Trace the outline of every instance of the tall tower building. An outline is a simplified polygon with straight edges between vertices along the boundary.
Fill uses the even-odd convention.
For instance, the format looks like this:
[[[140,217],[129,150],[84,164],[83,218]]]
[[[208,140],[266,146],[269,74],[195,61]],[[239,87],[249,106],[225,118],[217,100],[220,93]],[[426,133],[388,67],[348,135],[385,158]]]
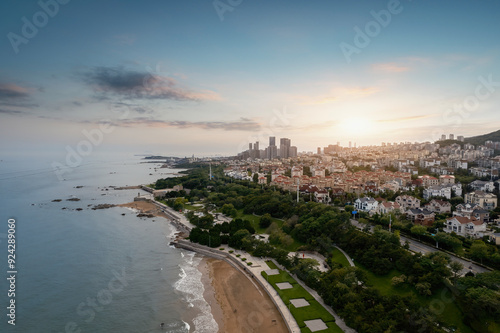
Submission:
[[[289,156],[289,151],[291,144],[291,140],[287,138],[281,138],[280,141],[280,157],[283,158],[288,158]]]
[[[276,145],[276,142],[275,137],[269,137],[269,144],[267,156],[268,159],[273,159],[277,157],[278,157],[278,149]]]

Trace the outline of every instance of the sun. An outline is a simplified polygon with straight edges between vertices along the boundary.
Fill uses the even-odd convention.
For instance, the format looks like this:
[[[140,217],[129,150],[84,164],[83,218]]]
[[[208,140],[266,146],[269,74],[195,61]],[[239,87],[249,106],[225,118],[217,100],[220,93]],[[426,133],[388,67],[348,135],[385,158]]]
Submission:
[[[346,135],[359,136],[368,134],[373,133],[375,127],[375,123],[371,120],[367,118],[363,117],[347,117],[341,121],[339,125],[339,129]]]

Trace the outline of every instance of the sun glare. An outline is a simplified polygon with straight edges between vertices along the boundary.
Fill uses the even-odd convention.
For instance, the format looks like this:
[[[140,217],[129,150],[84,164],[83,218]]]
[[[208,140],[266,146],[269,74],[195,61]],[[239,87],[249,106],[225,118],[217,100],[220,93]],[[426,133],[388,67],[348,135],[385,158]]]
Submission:
[[[360,117],[350,117],[343,120],[339,125],[340,130],[346,134],[355,135],[359,136],[374,132],[375,123],[369,119]]]

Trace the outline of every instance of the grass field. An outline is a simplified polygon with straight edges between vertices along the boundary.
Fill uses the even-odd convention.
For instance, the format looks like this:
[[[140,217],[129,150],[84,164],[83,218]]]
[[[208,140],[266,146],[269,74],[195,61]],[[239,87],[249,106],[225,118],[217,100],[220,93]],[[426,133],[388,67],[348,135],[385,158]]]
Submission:
[[[251,214],[243,214],[243,210],[238,210],[238,213],[237,218],[240,218],[245,220],[249,220],[251,224],[254,228],[255,229],[257,234],[261,234],[266,233],[266,228],[261,228],[259,224],[260,218],[260,216],[258,216]],[[304,244],[294,239],[294,241],[290,246],[286,247],[281,247],[288,251],[293,252],[297,251],[300,246],[304,245]],[[274,222],[281,228],[284,222],[285,221],[278,219],[274,218],[273,217],[272,222]]]
[[[267,276],[266,272],[262,272],[263,277],[269,282],[278,293],[285,304],[289,307],[290,311],[301,329],[301,332],[310,332],[310,330],[306,327],[304,322],[308,320],[318,319],[322,319],[329,328],[320,332],[339,333],[343,331],[335,324],[335,318],[320,304],[315,300],[313,296],[297,283],[295,279],[290,276],[287,272],[280,270],[280,274],[278,275]],[[305,298],[311,305],[304,307],[296,308],[291,304],[290,299]],[[294,288],[283,290],[279,289],[276,284],[282,282],[289,282]],[[268,261],[267,263],[270,268],[275,269],[276,267],[273,262]]]
[[[433,315],[443,322],[460,329],[461,333],[471,333],[475,332],[471,328],[464,324],[462,319],[464,316],[462,312],[455,302],[450,300],[450,291],[445,287],[435,291],[432,296],[424,296],[419,294],[414,287],[407,284],[400,286],[392,286],[391,279],[395,276],[400,276],[402,273],[396,270],[393,270],[384,276],[376,275],[357,262],[355,266],[364,271],[367,277],[367,284],[377,289],[381,295],[394,295],[405,296],[414,295],[422,306],[425,308],[430,308]]]
[[[335,262],[342,264],[343,267],[350,267],[349,261],[347,259],[342,252],[335,248],[333,249],[335,250],[331,251],[332,256],[332,260]]]

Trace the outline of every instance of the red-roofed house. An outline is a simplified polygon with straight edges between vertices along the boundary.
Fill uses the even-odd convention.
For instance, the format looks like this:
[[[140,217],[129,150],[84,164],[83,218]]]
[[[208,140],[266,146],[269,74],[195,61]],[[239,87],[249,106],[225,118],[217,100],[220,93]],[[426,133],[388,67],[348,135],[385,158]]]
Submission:
[[[444,231],[449,233],[454,232],[459,235],[466,237],[481,238],[486,230],[486,223],[485,223],[474,218],[463,217],[459,216],[453,216],[455,217],[448,218],[445,226]]]
[[[426,209],[432,212],[440,214],[443,213],[451,213],[451,205],[449,202],[442,200],[432,199],[425,207]]]

